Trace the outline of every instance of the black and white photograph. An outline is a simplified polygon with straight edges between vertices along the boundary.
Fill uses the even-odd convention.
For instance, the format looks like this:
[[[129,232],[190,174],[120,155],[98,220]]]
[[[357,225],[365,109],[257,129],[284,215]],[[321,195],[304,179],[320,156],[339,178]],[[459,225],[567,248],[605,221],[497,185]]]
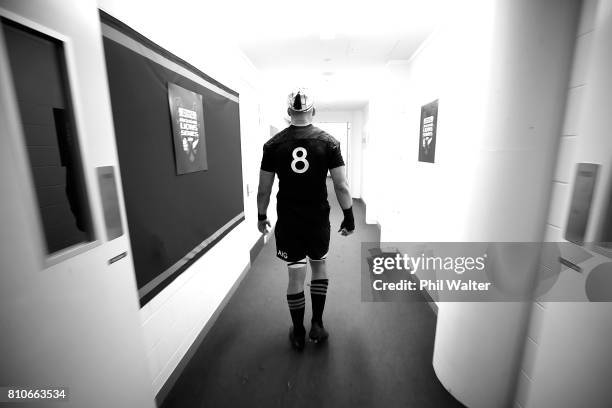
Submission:
[[[612,408],[612,0],[312,0],[305,2],[226,0],[0,0],[0,407],[137,408]]]

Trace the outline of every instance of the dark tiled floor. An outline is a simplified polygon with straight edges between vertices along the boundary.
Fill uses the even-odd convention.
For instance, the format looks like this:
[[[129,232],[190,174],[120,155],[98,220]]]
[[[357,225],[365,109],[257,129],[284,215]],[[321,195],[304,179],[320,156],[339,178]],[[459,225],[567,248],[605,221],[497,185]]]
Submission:
[[[327,344],[320,346],[309,343],[303,353],[293,352],[287,338],[290,319],[285,297],[287,274],[285,265],[275,258],[273,239],[265,246],[242,283],[165,400],[162,408],[221,407],[428,407],[463,407],[441,386],[431,365],[435,330],[435,315],[425,302],[395,303],[369,303],[361,301],[360,270],[360,243],[379,240],[376,228],[364,225],[364,207],[356,202],[355,211],[358,232],[347,239],[333,233],[328,264],[330,284],[324,320],[331,336]],[[341,212],[330,187],[330,195],[332,231],[340,224]],[[306,322],[310,320],[310,298],[306,290],[307,302]]]

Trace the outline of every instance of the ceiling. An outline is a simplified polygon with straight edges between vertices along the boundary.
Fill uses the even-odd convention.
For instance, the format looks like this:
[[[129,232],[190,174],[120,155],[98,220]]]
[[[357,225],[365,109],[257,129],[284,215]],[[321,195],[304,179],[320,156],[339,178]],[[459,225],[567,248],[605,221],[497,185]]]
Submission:
[[[200,41],[205,41],[207,49],[217,46],[222,51],[226,44],[237,45],[263,75],[265,87],[273,101],[283,103],[290,90],[296,87],[310,87],[319,109],[352,109],[361,107],[366,103],[381,72],[390,60],[407,60],[443,20],[445,15],[452,16],[451,7],[462,2],[450,0],[309,0],[301,2],[282,0],[152,0],[104,0],[104,4],[134,17],[135,29],[140,29],[138,15],[145,28],[153,20],[163,27],[170,20],[170,26],[182,28],[166,35],[184,38],[184,48],[173,43],[172,47],[188,55]]]
[[[263,0],[250,3],[224,2],[225,6],[240,11],[228,35],[263,74],[274,91],[282,98],[295,86],[303,86],[311,88],[320,109],[353,109],[363,106],[367,100],[376,77],[390,60],[408,59],[435,28],[441,19],[444,3],[450,0],[404,0],[400,1],[382,0],[367,2],[335,0],[311,0],[302,3],[273,0]]]

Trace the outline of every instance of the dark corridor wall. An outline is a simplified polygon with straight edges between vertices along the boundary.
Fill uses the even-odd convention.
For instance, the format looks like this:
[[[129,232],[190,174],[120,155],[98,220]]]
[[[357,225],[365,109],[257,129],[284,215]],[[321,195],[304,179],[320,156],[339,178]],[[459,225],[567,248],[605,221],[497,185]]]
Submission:
[[[164,67],[108,38],[104,38],[104,42],[114,122],[129,229],[138,286],[140,290],[161,274],[169,275],[168,270],[178,269],[146,295],[141,294],[141,304],[145,303],[215,244],[216,240],[201,246],[203,241],[210,237],[233,220],[232,228],[243,219],[243,198],[240,135],[239,104],[211,90]],[[202,95],[206,144],[208,155],[208,170],[176,175],[172,126],[168,101],[168,82],[173,83]]]

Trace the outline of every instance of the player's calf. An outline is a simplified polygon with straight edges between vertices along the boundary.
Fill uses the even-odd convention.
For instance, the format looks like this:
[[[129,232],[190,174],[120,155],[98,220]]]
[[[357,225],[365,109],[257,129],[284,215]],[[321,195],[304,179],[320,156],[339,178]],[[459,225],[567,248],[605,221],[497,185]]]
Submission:
[[[289,279],[287,294],[287,300],[293,326],[290,330],[289,337],[291,343],[293,347],[299,350],[303,349],[305,341],[305,328],[303,324],[305,309],[305,299],[303,286],[306,273],[306,259],[295,262],[288,263]]]
[[[315,342],[322,342],[328,338],[328,332],[324,329],[322,318],[326,299],[329,280],[327,278],[325,261],[324,258],[317,260],[311,260],[312,274],[312,280],[310,284],[310,288],[312,305],[312,324],[309,336],[310,339]]]

